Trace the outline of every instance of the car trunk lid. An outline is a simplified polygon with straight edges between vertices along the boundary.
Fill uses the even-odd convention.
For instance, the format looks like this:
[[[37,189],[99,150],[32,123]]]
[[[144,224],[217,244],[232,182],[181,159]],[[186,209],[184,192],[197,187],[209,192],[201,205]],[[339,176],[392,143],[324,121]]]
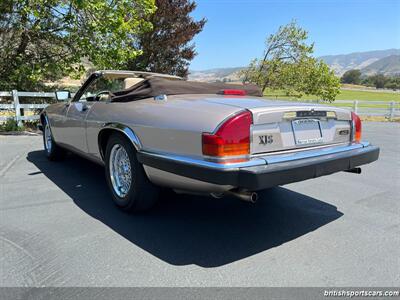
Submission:
[[[271,152],[290,150],[314,147],[337,144],[349,143],[351,138],[351,112],[340,108],[310,103],[300,103],[279,101],[256,98],[248,98],[238,97],[232,98],[222,97],[224,98],[208,99],[208,101],[233,106],[251,111],[253,116],[253,124],[251,128],[251,154],[261,154]]]

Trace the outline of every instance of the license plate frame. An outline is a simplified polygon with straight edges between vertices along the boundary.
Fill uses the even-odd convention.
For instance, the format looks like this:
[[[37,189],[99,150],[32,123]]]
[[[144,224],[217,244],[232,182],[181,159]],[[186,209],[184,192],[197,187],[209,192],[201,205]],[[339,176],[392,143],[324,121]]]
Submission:
[[[306,145],[322,143],[323,142],[323,138],[320,120],[318,119],[307,118],[305,119],[297,119],[292,121],[292,127],[295,143],[297,145],[303,146]]]

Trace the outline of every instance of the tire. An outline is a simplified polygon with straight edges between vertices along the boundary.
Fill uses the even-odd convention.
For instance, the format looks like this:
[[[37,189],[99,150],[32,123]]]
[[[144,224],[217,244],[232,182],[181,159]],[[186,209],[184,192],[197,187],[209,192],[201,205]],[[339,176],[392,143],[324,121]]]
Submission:
[[[132,212],[142,212],[148,210],[154,206],[158,199],[159,189],[149,181],[142,166],[138,161],[136,155],[136,151],[132,144],[126,137],[119,133],[113,133],[110,137],[107,143],[105,158],[105,172],[107,183],[111,192],[114,202],[118,207],[125,211]]]
[[[48,121],[44,121],[43,126],[43,138],[44,150],[47,158],[51,161],[56,161],[61,160],[65,157],[66,153],[66,150],[57,145],[54,140],[51,130],[50,125],[46,122]]]

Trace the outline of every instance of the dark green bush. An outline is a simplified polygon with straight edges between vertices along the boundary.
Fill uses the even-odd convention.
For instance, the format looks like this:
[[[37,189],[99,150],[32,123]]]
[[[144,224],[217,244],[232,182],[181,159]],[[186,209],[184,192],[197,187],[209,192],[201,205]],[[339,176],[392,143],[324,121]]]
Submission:
[[[7,121],[1,124],[0,125],[0,131],[22,131],[23,129],[23,127],[19,127],[17,123],[14,119],[8,119]]]

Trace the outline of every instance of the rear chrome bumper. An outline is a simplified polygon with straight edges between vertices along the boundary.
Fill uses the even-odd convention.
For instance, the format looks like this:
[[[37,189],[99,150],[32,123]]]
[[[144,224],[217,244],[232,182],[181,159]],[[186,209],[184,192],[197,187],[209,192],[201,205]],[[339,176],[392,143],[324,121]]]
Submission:
[[[152,153],[143,151],[138,152],[138,159],[142,164],[175,174],[210,183],[224,185],[229,185],[253,191],[318,177],[349,169],[372,162],[378,159],[379,155],[379,148],[368,143],[356,143],[351,145],[341,146],[336,146],[286,153],[264,155],[255,157],[249,161],[230,164],[223,164],[179,156]]]

